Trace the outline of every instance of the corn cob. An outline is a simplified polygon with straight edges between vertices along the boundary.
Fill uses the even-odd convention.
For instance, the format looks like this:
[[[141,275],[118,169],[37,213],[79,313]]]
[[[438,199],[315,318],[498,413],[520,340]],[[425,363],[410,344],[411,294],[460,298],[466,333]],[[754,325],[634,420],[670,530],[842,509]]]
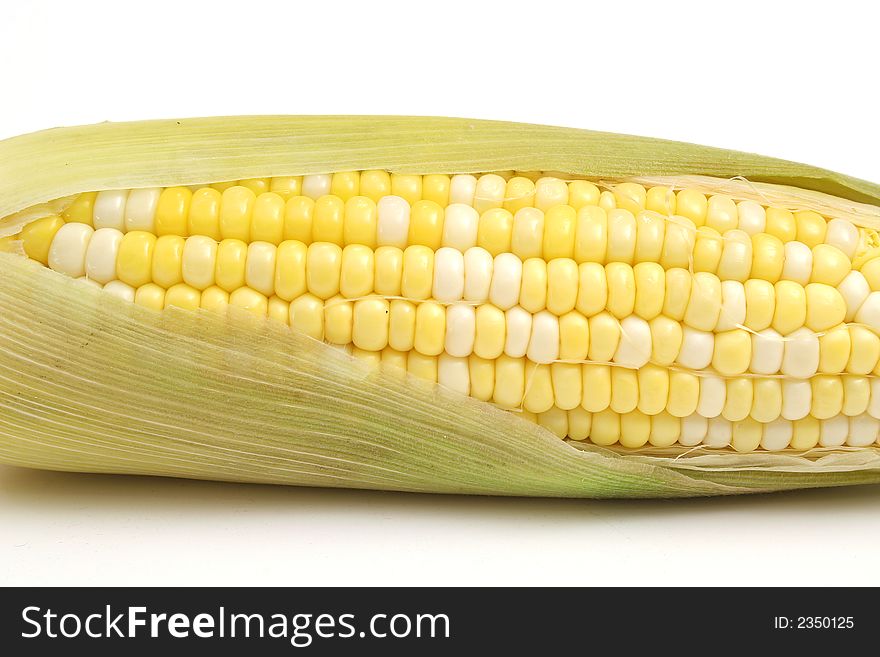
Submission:
[[[583,448],[611,448],[622,454],[683,453],[697,448],[718,454],[807,453],[811,450],[876,449],[880,427],[880,243],[876,230],[829,211],[828,205],[774,200],[717,185],[694,184],[528,171],[407,174],[384,169],[357,169],[299,175],[277,175],[206,184],[103,189],[49,202],[54,212],[35,212],[11,238],[31,261],[152,312],[205,310],[213,314],[250,315],[295,334],[339,348],[393,377],[404,371],[456,396],[468,396],[526,419]]]

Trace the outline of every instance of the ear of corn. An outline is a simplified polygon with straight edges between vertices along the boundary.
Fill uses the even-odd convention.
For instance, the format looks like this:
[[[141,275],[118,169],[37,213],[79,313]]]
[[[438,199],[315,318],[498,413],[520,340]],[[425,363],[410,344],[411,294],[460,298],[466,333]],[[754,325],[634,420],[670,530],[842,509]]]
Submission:
[[[2,144],[28,164],[0,178],[0,230],[20,238],[26,255],[1,254],[8,274],[0,283],[3,459],[35,467],[449,492],[589,496],[668,496],[756,491],[874,481],[880,475],[876,424],[870,397],[880,314],[869,257],[876,245],[877,187],[809,167],[700,147],[550,128],[428,119],[297,119],[267,118],[97,127],[43,133],[60,152],[43,153],[39,134]],[[446,175],[438,172],[511,170],[555,170],[559,175]],[[1,187],[32,166],[43,166],[42,184]],[[368,363],[393,362],[441,386],[416,381]],[[362,364],[308,336],[349,347]],[[572,441],[564,443],[516,415],[526,416]],[[731,444],[736,452],[686,451],[700,442],[712,449]],[[94,287],[57,276],[44,265],[73,277],[86,276]],[[227,318],[188,309],[229,307]],[[361,150],[366,128],[382,143]],[[721,180],[695,174],[744,175],[745,180]],[[85,152],[81,168],[58,165]],[[254,313],[298,328],[250,320]],[[667,163],[645,154],[674,153]],[[232,178],[240,184],[198,185]],[[507,414],[484,401],[523,412]],[[593,155],[614,147],[617,157]]]

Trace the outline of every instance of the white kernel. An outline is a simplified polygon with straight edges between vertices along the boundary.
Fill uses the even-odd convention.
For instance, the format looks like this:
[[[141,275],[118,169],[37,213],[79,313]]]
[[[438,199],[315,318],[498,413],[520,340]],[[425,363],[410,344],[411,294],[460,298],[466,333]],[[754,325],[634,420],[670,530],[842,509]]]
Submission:
[[[91,238],[95,231],[91,226],[81,223],[67,223],[58,230],[51,243],[48,258],[48,264],[51,269],[74,278],[82,277],[85,273],[86,254]]]
[[[567,184],[563,180],[553,177],[545,177],[540,179],[536,182],[535,199],[535,207],[545,211],[553,206],[567,204],[569,193]]]
[[[452,177],[450,183],[449,204],[459,203],[473,206],[477,184],[477,180],[475,176],[468,174],[459,174]]]
[[[724,379],[719,376],[711,375],[699,376],[700,391],[696,410],[698,415],[708,418],[713,418],[721,415],[723,409],[726,401],[727,387]]]
[[[378,223],[377,228],[377,246],[394,246],[403,250],[407,245],[410,220],[410,206],[406,200],[398,196],[383,196],[377,204]]]
[[[506,335],[504,351],[506,355],[516,358],[523,357],[527,352],[530,340],[532,327],[532,314],[519,306],[514,306],[505,311],[506,329]]]
[[[818,370],[820,351],[818,335],[806,327],[802,327],[792,332],[785,338],[782,364],[781,369],[782,373],[790,377],[799,378],[806,378],[814,375]]]
[[[838,447],[845,444],[849,430],[849,422],[847,417],[843,415],[838,415],[831,418],[821,420],[820,425],[819,445],[823,447]]]
[[[493,263],[492,254],[480,247],[471,247],[464,254],[465,277],[464,294],[464,299],[468,301],[483,303],[488,300],[492,281]]]
[[[558,359],[559,355],[559,322],[556,316],[546,310],[539,312],[533,316],[531,334],[526,355],[531,361],[541,364],[548,364]]]
[[[681,418],[681,434],[678,442],[684,446],[696,446],[703,442],[708,432],[708,419],[698,414],[693,414]]]
[[[246,285],[268,297],[274,295],[274,283],[277,249],[275,245],[265,241],[255,241],[248,245],[246,264]]]
[[[87,277],[96,281],[102,285],[116,279],[116,262],[120,244],[123,238],[123,233],[113,228],[100,228],[93,233],[86,252],[85,265],[85,273]]]
[[[121,231],[125,231],[125,208],[127,199],[129,194],[129,190],[108,190],[99,192],[96,196],[93,209],[93,224],[95,229],[104,228],[113,228]]]
[[[779,418],[764,425],[761,443],[761,447],[768,451],[779,451],[788,447],[791,441],[793,434],[793,426],[790,420]]]
[[[852,321],[871,291],[868,283],[863,274],[857,270],[852,270],[840,283],[837,288],[844,300],[846,305],[846,310],[845,321]]]
[[[200,235],[194,235],[185,240],[182,256],[182,276],[185,283],[198,290],[203,290],[214,284],[214,277],[218,247],[217,241],[209,237]]]
[[[720,416],[709,419],[707,436],[703,439],[703,444],[711,448],[723,448],[729,446],[732,438],[732,424],[733,423]]]
[[[781,415],[784,419],[791,420],[797,420],[806,417],[810,412],[812,400],[812,387],[808,380],[787,379],[783,381],[783,401]]]
[[[746,296],[743,283],[733,280],[725,280],[721,282],[721,293],[722,303],[718,322],[714,331],[722,331],[731,330],[744,324],[746,313]]]
[[[789,241],[784,244],[784,260],[781,278],[787,280],[791,280],[806,286],[810,281],[812,270],[813,255],[810,248],[802,242],[796,241]]]
[[[847,445],[853,447],[863,447],[871,445],[876,441],[880,432],[880,420],[877,419],[867,414],[860,414],[849,418],[849,428],[846,440]]]
[[[446,318],[445,351],[456,357],[466,357],[472,353],[475,339],[476,319],[474,306],[466,304],[454,304],[447,307]]]
[[[706,368],[711,362],[714,349],[714,337],[712,333],[694,329],[684,325],[682,333],[682,344],[676,362],[688,369],[698,370]]]
[[[463,296],[465,271],[463,254],[459,250],[448,247],[442,247],[435,252],[434,261],[433,284],[433,297],[437,300],[443,302],[451,302],[460,300]]]
[[[161,192],[159,188],[149,188],[147,189],[135,189],[130,191],[126,203],[124,216],[126,231],[133,231],[137,230],[151,232],[155,232],[155,214]]]
[[[737,203],[738,219],[738,228],[747,234],[752,235],[764,232],[766,225],[766,212],[763,206],[754,201],[749,200],[745,200]]]
[[[135,289],[123,282],[118,280],[113,280],[106,284],[103,288],[104,291],[112,295],[129,302],[134,302],[135,298]]]
[[[331,174],[314,174],[310,175],[304,175],[302,183],[302,194],[315,200],[330,193],[332,178]]]
[[[613,361],[623,366],[634,368],[642,367],[650,361],[652,350],[652,342],[650,326],[644,319],[635,315],[629,315],[620,322],[621,334],[616,352],[613,357]]]
[[[507,310],[518,303],[522,277],[522,261],[512,253],[502,253],[494,258],[492,279],[489,296],[491,303],[503,310]]]
[[[768,375],[777,373],[782,366],[785,344],[785,340],[778,332],[770,327],[759,332],[752,334],[752,355],[749,370],[754,373]]]
[[[855,322],[866,325],[876,332],[880,332],[880,291],[876,291],[870,293],[854,316]]]
[[[461,204],[452,204],[447,207],[445,211],[442,241],[443,246],[457,249],[463,252],[476,245],[479,219],[479,214],[472,206]]]
[[[465,395],[469,395],[470,389],[469,370],[468,359],[453,356],[449,354],[443,353],[438,358],[438,367],[437,371],[438,381],[440,385],[448,389]]]
[[[855,255],[859,244],[860,238],[859,229],[849,221],[838,218],[828,221],[825,238],[825,243],[832,245],[838,248],[851,260]]]
[[[505,196],[507,183],[504,178],[496,174],[484,174],[478,179],[475,191],[473,206],[476,212],[481,214],[487,210],[501,207]]]

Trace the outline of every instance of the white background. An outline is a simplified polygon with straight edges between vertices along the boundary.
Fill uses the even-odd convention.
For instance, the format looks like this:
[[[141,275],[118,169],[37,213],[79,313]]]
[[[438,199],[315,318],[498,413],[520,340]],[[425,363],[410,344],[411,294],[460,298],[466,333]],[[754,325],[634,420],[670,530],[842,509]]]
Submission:
[[[809,162],[875,181],[880,180],[876,34],[879,12],[868,2],[607,3],[517,2],[240,2],[65,3],[23,2],[5,6],[0,26],[0,138],[52,126],[116,120],[245,113],[362,113],[451,115],[526,121],[674,138]],[[141,478],[43,473],[0,467],[0,584],[812,584],[880,584],[880,488],[863,488],[729,499],[635,502],[469,498],[234,485]]]

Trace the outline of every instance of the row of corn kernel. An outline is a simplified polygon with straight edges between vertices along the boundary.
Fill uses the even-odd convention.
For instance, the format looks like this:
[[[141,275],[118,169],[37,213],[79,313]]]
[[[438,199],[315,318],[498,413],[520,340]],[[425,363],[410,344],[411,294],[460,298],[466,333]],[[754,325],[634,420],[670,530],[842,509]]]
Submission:
[[[682,286],[690,287],[690,273],[683,270],[681,282],[673,288],[674,294],[663,294],[663,282],[648,287],[645,304],[653,310],[635,315],[635,272],[642,266],[654,273],[647,280],[660,281],[667,274],[655,263],[642,263],[634,268],[616,262],[604,268],[594,263],[581,264],[580,271],[613,272],[610,281],[624,277],[621,291],[603,295],[604,287],[592,279],[574,284],[575,262],[559,258],[550,265],[569,265],[569,275],[556,282],[559,291],[549,304],[563,316],[575,308],[590,321],[561,320],[553,313],[510,304],[526,301],[528,279],[520,283],[523,263],[510,254],[501,254],[494,262],[519,263],[518,276],[511,276],[509,268],[495,266],[487,252],[476,247],[465,254],[443,247],[435,253],[426,247],[411,247],[403,252],[388,246],[378,260],[369,248],[355,245],[342,249],[335,244],[286,242],[277,248],[270,243],[225,240],[219,244],[208,237],[155,236],[139,230],[125,235],[114,229],[93,230],[84,224],[66,224],[57,232],[49,257],[49,267],[73,277],[86,275],[103,285],[117,278],[134,288],[153,282],[166,289],[183,282],[200,291],[216,285],[229,293],[246,286],[268,298],[275,294],[288,301],[308,291],[325,300],[333,296],[360,297],[373,293],[450,302],[461,300],[495,303],[479,310],[483,333],[505,342],[509,356],[528,354],[535,362],[587,358],[566,348],[566,335],[593,335],[588,358],[637,368],[651,361],[656,332],[644,317],[656,318],[662,310],[685,323],[675,361],[695,371],[711,366],[726,376],[767,369],[765,363],[779,363],[783,374],[807,378],[818,370],[821,356],[819,332],[835,327],[844,320],[843,297],[831,286],[815,283],[803,288],[792,282],[779,282],[770,294],[759,297],[765,305],[774,298],[772,331],[748,321],[745,286],[737,304],[713,274],[694,274],[693,294],[682,293]],[[446,340],[465,356],[479,339],[477,310],[467,305],[451,306],[449,327],[461,327],[454,339],[446,336],[444,311],[432,302],[412,314],[423,318],[434,351]],[[672,299],[686,299],[683,312],[676,312]],[[831,348],[838,348],[839,340],[826,340]],[[728,327],[743,323],[749,330]],[[497,330],[498,325],[506,326],[506,334]],[[473,253],[484,258],[466,258]]]
[[[619,319],[635,313],[647,320],[661,311],[701,330],[722,330],[747,323],[749,297],[767,303],[771,296],[768,286],[751,279],[745,282],[722,280],[715,274],[701,270],[692,275],[677,267],[667,271],[657,262],[642,262],[633,267],[622,262],[577,264],[573,259],[557,258],[548,262],[536,257],[523,261],[509,252],[494,257],[482,247],[471,247],[464,253],[452,247],[440,247],[436,252],[425,246],[411,246],[401,255],[398,247],[379,247],[388,265],[389,285],[375,288],[379,293],[423,299],[432,296],[440,301],[491,301],[504,309],[518,303],[534,313],[545,307],[560,315],[576,307],[587,315],[606,307]],[[258,264],[266,283],[255,287],[270,296],[277,253],[291,251],[288,240],[278,248],[272,243],[226,239],[217,248],[211,237],[163,235],[158,238],[144,231],[134,231],[126,236],[115,228],[102,228],[94,233],[85,223],[59,224],[57,218],[49,217],[29,226],[23,233],[26,253],[53,268],[76,277],[84,267],[92,278],[113,277],[113,263],[119,250],[139,256],[134,277],[149,276],[147,259],[156,244],[156,264],[166,261],[159,254],[168,254],[168,266],[178,273],[187,252],[195,263],[189,270],[199,269],[201,278],[213,276],[215,263],[224,261],[218,251],[250,254],[249,260]],[[814,331],[822,331],[847,319],[880,327],[880,296],[862,273],[842,268],[815,268],[809,282],[786,280],[776,282],[772,295],[776,300],[773,316],[774,328],[785,334],[805,324]],[[377,259],[370,247],[353,244],[344,249],[329,241],[309,245],[310,262],[321,262],[327,297],[335,295],[348,279],[359,290],[349,296],[371,293]],[[34,235],[41,237],[38,246],[45,246],[44,224],[56,231],[45,253],[36,253]],[[246,268],[239,256],[233,261]]]
[[[542,366],[525,358],[506,355],[486,359],[474,354],[470,359],[441,350],[434,353],[414,352],[427,357],[440,356],[447,364],[447,375],[437,381],[453,390],[477,396],[475,389],[492,391],[491,400],[500,405],[540,413],[555,405],[567,410],[579,405],[592,412],[610,408],[621,414],[637,409],[653,415],[665,410],[678,418],[695,413],[707,417],[723,416],[732,422],[749,417],[765,423],[779,418],[798,419],[809,414],[824,420],[839,414],[850,416],[867,413],[880,418],[880,379],[863,376],[817,375],[808,380],[736,377],[725,379],[650,365],[636,370],[597,364],[557,363]],[[129,301],[157,309],[173,306],[222,310],[229,304],[289,324],[307,333],[346,344],[352,341],[359,350],[378,351],[388,347],[387,334],[388,308],[386,300],[372,299],[326,306],[313,295],[305,295],[290,304],[275,297],[269,299],[246,287],[229,294],[215,287],[200,291],[180,283],[167,291],[151,283],[136,289],[114,280],[104,289]],[[392,349],[402,354],[419,345],[415,335],[414,344],[391,344]],[[470,363],[476,363],[478,381],[472,378]],[[487,389],[487,380],[498,383]]]
[[[779,208],[766,208],[753,201],[734,202],[730,197],[720,194],[708,197],[697,190],[685,189],[675,193],[666,187],[645,188],[637,183],[621,183],[612,187],[613,191],[601,193],[594,184],[584,181],[566,181],[551,177],[538,178],[537,183],[521,175],[506,179],[496,174],[446,176],[441,174],[424,176],[391,174],[384,171],[366,171],[291,177],[253,179],[212,185],[209,189],[224,192],[232,187],[241,187],[256,195],[271,191],[284,199],[300,195],[315,199],[331,194],[344,201],[359,195],[377,202],[386,195],[400,196],[411,205],[425,198],[444,206],[450,203],[462,203],[476,208],[480,212],[499,207],[514,212],[526,206],[546,210],[558,205],[570,205],[576,210],[586,205],[598,205],[606,209],[621,208],[636,214],[644,210],[686,217],[696,226],[706,226],[721,234],[738,228],[748,234],[769,233],[785,242],[797,240],[811,247],[823,241],[836,246],[852,257],[859,242],[859,231],[847,221],[836,219],[829,221],[817,213],[809,211],[792,212]],[[104,225],[149,224],[157,211],[176,211],[187,202],[181,195],[193,188],[172,188],[164,204],[157,189],[121,190],[82,194],[64,214],[70,220],[91,223],[93,215]]]
[[[649,446],[656,447],[669,447],[675,444],[685,447],[702,446],[715,449],[731,447],[736,451],[747,452],[760,448],[766,451],[780,451],[786,449],[802,451],[818,447],[831,448],[845,446],[868,446],[880,441],[880,420],[866,414],[848,417],[842,416],[821,420],[809,416],[793,421],[780,418],[768,423],[753,421],[732,422],[720,416],[710,419],[697,415],[676,418],[667,414],[647,416],[638,411],[622,414],[607,410],[594,414],[580,409],[565,410],[554,408],[540,414],[524,414],[526,418],[539,424],[559,436],[577,440],[587,440],[603,446],[619,445],[631,449]]]

